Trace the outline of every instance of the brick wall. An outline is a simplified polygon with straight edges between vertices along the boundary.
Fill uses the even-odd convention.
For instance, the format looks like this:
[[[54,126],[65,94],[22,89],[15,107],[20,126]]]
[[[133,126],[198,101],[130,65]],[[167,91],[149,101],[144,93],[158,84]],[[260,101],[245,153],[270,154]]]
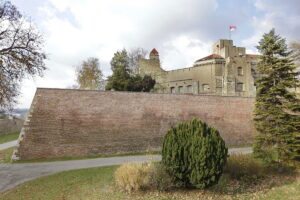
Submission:
[[[22,160],[44,158],[53,158],[71,156],[78,156],[102,154],[112,154],[132,152],[141,152],[149,150],[158,150],[162,147],[163,136],[170,127],[178,122],[198,118],[217,128],[228,145],[237,145],[251,143],[255,132],[251,122],[254,98],[186,95],[163,94],[97,91],[54,89],[37,89],[33,102],[19,139],[19,146],[12,158]]]

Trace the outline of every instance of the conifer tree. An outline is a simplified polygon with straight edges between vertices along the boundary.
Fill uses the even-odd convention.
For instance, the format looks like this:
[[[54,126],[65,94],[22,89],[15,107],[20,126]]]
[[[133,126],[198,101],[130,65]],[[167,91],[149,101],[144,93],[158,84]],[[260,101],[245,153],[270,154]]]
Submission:
[[[110,90],[113,89],[117,91],[128,91],[130,87],[131,82],[130,78],[129,61],[128,55],[126,50],[125,49],[120,52],[119,51],[114,54],[114,56],[111,61],[111,68],[113,72],[112,76],[108,77],[108,82],[106,86],[106,90]]]
[[[147,75],[143,76],[143,77],[138,74],[134,74],[130,68],[130,59],[126,50],[125,49],[120,52],[119,51],[114,54],[114,56],[111,61],[111,68],[113,72],[112,76],[108,77],[108,82],[105,89],[107,90],[124,91],[146,92],[150,92],[153,88],[155,84],[155,81],[151,76]]]
[[[300,159],[300,117],[299,113],[300,109],[300,102],[295,91],[296,88],[300,86],[298,77],[299,73],[296,71],[296,67],[290,57],[292,52],[288,50],[285,40],[278,35],[275,34],[275,30],[273,29],[268,33],[264,34],[257,47],[257,48],[261,54],[257,69],[263,75],[257,80],[256,85],[257,89],[254,116],[255,125],[258,133],[254,147],[254,153],[256,157],[261,158],[270,163],[299,163]]]

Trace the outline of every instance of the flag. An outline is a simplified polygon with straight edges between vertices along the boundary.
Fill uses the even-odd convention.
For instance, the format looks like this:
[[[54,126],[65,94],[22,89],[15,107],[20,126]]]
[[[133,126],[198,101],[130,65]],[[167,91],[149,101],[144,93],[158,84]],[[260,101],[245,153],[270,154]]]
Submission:
[[[235,26],[231,26],[233,25],[229,26],[230,31],[234,31],[238,28]]]

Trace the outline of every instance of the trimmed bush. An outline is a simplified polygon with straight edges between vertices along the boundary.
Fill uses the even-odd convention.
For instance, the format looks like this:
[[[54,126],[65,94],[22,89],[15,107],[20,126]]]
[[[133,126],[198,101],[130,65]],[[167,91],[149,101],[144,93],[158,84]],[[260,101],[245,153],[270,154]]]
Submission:
[[[174,176],[174,180],[177,187],[185,187],[206,188],[217,183],[223,171],[223,168],[226,163],[228,150],[225,145],[224,141],[217,130],[200,121],[200,120],[195,119],[186,123],[181,123],[170,129],[164,138],[162,153],[162,161],[171,175]]]

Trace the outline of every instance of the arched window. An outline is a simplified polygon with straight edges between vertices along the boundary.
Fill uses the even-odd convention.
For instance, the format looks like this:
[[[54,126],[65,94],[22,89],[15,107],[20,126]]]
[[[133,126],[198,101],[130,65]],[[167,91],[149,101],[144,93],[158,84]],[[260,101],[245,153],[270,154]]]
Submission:
[[[172,94],[173,93],[174,95],[175,91],[175,87],[171,87],[170,89]]]
[[[183,88],[184,90],[183,86],[179,86],[178,89],[179,87],[179,93],[184,93]]]
[[[192,85],[188,85],[187,88],[187,93],[193,93],[193,90]]]
[[[240,82],[236,84],[236,91],[239,92],[244,91],[244,84]]]
[[[243,75],[243,69],[240,65],[237,69],[237,74],[239,75]]]

